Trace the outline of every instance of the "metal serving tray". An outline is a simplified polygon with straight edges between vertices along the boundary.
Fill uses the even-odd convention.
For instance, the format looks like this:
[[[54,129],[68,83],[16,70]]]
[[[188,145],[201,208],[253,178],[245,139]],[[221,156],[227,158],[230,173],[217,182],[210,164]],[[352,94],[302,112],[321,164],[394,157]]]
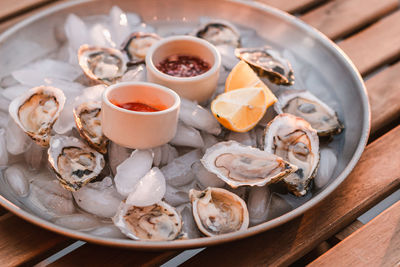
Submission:
[[[47,229],[70,237],[100,244],[138,249],[150,249],[155,250],[199,247],[213,245],[240,239],[260,233],[284,223],[298,216],[321,201],[343,182],[358,161],[367,142],[370,126],[370,111],[367,94],[361,76],[349,59],[335,44],[322,34],[298,19],[282,11],[252,1],[204,0],[137,0],[133,1],[115,0],[95,1],[82,0],[63,3],[48,9],[29,18],[12,27],[0,36],[0,78],[34,59],[33,55],[40,56],[55,50],[58,46],[56,29],[63,25],[68,14],[74,13],[82,17],[100,14],[107,14],[113,5],[118,5],[123,11],[139,13],[146,23],[179,23],[183,27],[189,23],[197,23],[201,16],[224,19],[254,29],[260,36],[289,50],[311,66],[311,72],[307,85],[311,91],[327,101],[332,96],[338,104],[335,108],[346,127],[340,138],[340,144],[336,148],[338,155],[338,162],[332,178],[327,186],[313,193],[312,198],[297,208],[279,217],[243,231],[211,237],[163,242],[152,242],[105,238],[87,234],[56,225],[25,210],[4,194],[0,196],[0,204],[22,218]]]

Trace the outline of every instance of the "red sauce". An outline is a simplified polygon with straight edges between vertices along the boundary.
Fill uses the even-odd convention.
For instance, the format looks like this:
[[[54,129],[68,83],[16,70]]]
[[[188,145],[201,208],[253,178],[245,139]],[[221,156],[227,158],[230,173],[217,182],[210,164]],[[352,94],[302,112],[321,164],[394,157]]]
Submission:
[[[137,102],[129,102],[121,104],[113,102],[113,104],[114,104],[119,107],[122,108],[133,111],[144,112],[155,112],[160,111],[166,109],[166,107],[158,105],[157,107],[148,105],[143,103]]]
[[[185,55],[172,55],[162,61],[156,65],[157,69],[166,74],[177,77],[191,77],[199,75],[204,73],[211,68],[210,64],[209,64],[200,58],[195,56]]]

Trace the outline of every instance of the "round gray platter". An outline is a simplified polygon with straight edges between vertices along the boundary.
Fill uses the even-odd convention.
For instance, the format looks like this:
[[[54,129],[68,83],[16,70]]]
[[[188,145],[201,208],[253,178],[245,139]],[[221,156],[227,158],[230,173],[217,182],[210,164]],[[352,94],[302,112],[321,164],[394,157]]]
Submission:
[[[334,146],[338,156],[338,162],[332,177],[324,188],[314,191],[311,199],[293,210],[276,218],[243,231],[212,237],[164,242],[150,242],[105,238],[87,234],[58,226],[27,211],[5,194],[0,195],[0,204],[22,218],[47,229],[70,237],[106,245],[153,250],[202,247],[240,239],[260,233],[284,223],[300,215],[321,201],[340,185],[351,171],[361,156],[368,138],[370,126],[370,111],[367,94],[361,77],[349,58],[331,41],[322,34],[293,16],[276,9],[250,1],[180,0],[142,0],[130,1],[118,0],[92,1],[84,0],[64,3],[50,8],[27,19],[12,27],[0,36],[0,78],[5,76],[29,62],[41,57],[58,48],[57,34],[68,14],[73,13],[82,17],[108,13],[112,5],[118,5],[123,11],[139,13],[146,23],[157,25],[195,25],[201,16],[230,20],[235,24],[256,30],[258,35],[289,51],[307,65],[299,69],[306,78],[303,85],[323,100],[334,106],[346,128]]]

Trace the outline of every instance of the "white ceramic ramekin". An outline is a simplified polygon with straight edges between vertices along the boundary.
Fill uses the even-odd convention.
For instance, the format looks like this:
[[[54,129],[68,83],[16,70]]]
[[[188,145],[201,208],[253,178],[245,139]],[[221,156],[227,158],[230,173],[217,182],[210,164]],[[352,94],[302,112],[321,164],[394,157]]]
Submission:
[[[180,106],[180,98],[175,92],[163,86],[155,84],[143,82],[122,82],[110,86],[104,91],[102,99],[102,128],[104,135],[114,142],[122,146],[137,149],[145,149],[159,146],[168,142],[175,136]],[[123,104],[129,102],[138,102],[152,106],[163,106],[167,109],[155,112],[143,112],[133,111],[119,107],[112,103],[118,103]]]
[[[209,99],[213,94],[217,87],[220,67],[221,63],[221,57],[217,49],[210,43],[202,39],[190,36],[173,36],[161,40],[154,44],[149,50],[146,55],[147,81],[163,85],[174,90],[182,97],[202,103]],[[176,54],[181,55],[187,55],[196,56],[204,60],[211,65],[211,68],[203,74],[192,77],[175,77],[164,73],[156,68],[157,64],[168,57]]]

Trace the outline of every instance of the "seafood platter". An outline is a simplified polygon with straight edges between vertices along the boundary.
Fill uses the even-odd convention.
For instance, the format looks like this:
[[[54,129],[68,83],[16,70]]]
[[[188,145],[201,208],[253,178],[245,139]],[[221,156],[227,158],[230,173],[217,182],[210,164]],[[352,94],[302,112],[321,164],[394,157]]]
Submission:
[[[296,217],[323,199],[345,179],[362,153],[369,131],[369,108],[364,86],[354,66],[340,50],[324,36],[293,17],[270,7],[244,1],[188,1],[179,6],[180,1],[153,1],[101,1],[102,5],[89,1],[78,1],[61,4],[15,26],[0,37],[0,159],[1,173],[0,182],[1,204],[23,218],[46,228],[75,238],[103,244],[135,248],[185,248],[210,245],[235,240],[262,232]],[[232,17],[237,8],[247,11]],[[38,31],[45,24],[48,31]],[[11,50],[20,53],[13,58]],[[20,52],[25,45],[30,51]]]

